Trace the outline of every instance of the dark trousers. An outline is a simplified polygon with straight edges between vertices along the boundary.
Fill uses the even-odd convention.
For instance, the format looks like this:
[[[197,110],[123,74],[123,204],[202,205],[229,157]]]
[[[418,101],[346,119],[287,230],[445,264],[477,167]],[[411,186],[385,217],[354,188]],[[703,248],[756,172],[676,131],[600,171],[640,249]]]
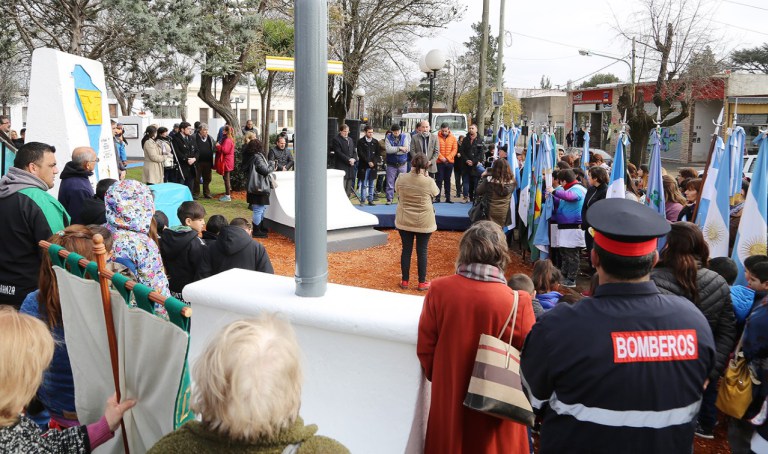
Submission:
[[[702,401],[698,417],[698,421],[702,429],[709,431],[713,430],[717,420],[717,409],[715,405],[718,393],[718,380],[710,381],[703,394]]]
[[[402,281],[409,281],[410,268],[414,239],[416,240],[417,258],[418,278],[420,283],[426,282],[427,258],[428,244],[431,233],[418,233],[401,230],[399,230],[402,242],[401,265]]]
[[[594,244],[594,240],[593,236],[588,232],[590,231],[585,231],[584,234],[586,247],[587,259],[591,270],[595,268],[592,264],[591,259],[591,252],[593,248]]]
[[[230,171],[226,171],[222,177],[223,177],[224,184],[225,188],[225,194],[230,196],[231,192],[231,186],[230,177],[231,173]]]
[[[197,171],[197,175],[201,176],[203,181],[203,196],[210,196],[210,185],[212,177],[212,162],[201,162],[196,163]],[[193,195],[200,195],[200,179],[196,177],[194,188]]]
[[[449,162],[443,163],[437,163],[437,176],[436,181],[438,189],[442,193],[444,187],[445,200],[448,201],[451,199],[451,177],[453,170],[453,164]],[[441,196],[438,194],[438,198]]]
[[[561,263],[561,270],[566,280],[575,281],[578,273],[579,265],[579,248],[568,248],[560,247],[559,251]]]
[[[454,165],[454,175],[456,191],[456,197],[461,197],[461,192],[463,187],[462,184],[462,170]]]
[[[469,197],[470,200],[474,201],[474,192],[479,180],[478,176],[476,174],[476,170],[474,166],[466,166],[462,168],[463,191],[463,197]]]
[[[178,168],[165,168],[164,171],[164,181],[167,183],[171,183],[184,184],[184,179],[181,174]]]
[[[197,180],[197,176],[196,171],[194,166],[185,166],[182,168],[184,176],[184,184],[189,188],[190,192],[194,195],[195,181]]]

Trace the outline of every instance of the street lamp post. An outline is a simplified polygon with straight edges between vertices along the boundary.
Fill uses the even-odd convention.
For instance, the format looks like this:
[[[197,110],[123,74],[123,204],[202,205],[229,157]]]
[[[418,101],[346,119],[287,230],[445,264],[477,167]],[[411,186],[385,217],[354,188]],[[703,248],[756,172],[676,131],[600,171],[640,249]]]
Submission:
[[[442,69],[445,65],[446,59],[442,51],[438,49],[432,49],[425,56],[420,59],[419,65],[422,72],[426,73],[430,83],[429,96],[429,101],[428,120],[431,128],[433,127],[432,123],[433,103],[434,81],[438,70]]]
[[[365,91],[362,87],[358,87],[353,91],[353,95],[356,97],[357,101],[357,119],[361,120],[361,99],[365,96],[366,92]]]
[[[239,103],[241,103],[245,101],[245,97],[242,95],[238,95],[240,96],[235,96],[230,102],[235,104],[235,116],[238,120],[239,122],[239,112],[238,107]]]
[[[526,153],[527,148],[528,126],[528,118],[527,114],[522,116],[523,125],[522,129],[522,133],[524,137],[524,142],[523,153]]]
[[[631,104],[634,105],[635,91],[635,58],[636,54],[635,45],[635,40],[633,37],[632,42],[632,49],[630,57],[631,62],[623,58],[619,58],[608,55],[603,54],[594,52],[589,50],[581,49],[578,51],[580,55],[585,56],[598,56],[611,59],[622,62],[628,65],[630,72],[630,80],[631,92],[630,96]]]

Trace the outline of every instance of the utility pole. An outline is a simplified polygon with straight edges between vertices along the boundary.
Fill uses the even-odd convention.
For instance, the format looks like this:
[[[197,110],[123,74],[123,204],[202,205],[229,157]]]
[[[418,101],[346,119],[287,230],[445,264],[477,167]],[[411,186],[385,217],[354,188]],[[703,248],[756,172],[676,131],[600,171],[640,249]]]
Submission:
[[[500,0],[500,10],[499,33],[497,44],[497,73],[496,92],[503,92],[503,60],[504,38],[504,33],[505,29],[504,25],[505,15],[505,0]],[[501,123],[500,114],[501,116],[501,106],[496,106],[494,110],[494,124],[493,129],[495,134],[499,130]]]
[[[489,33],[489,0],[483,0],[482,25],[482,39],[480,53],[479,84],[479,88],[477,117],[476,121],[480,137],[484,137],[485,131],[484,114],[485,110],[486,76],[487,60]]]

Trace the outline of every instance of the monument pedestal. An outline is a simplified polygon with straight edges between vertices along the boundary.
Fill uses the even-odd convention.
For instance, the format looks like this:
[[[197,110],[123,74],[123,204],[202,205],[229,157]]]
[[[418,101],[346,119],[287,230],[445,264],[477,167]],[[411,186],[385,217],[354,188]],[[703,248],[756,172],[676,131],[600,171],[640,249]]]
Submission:
[[[326,174],[327,182],[327,247],[329,252],[339,252],[363,249],[386,244],[388,239],[388,235],[372,228],[378,224],[377,216],[362,211],[355,208],[347,197],[344,190],[343,181],[344,171],[329,169]],[[295,172],[291,171],[275,172],[279,186],[271,191],[270,203],[265,213],[264,225],[268,228],[290,238],[295,241],[295,229],[296,225],[295,210],[296,193],[295,188]]]

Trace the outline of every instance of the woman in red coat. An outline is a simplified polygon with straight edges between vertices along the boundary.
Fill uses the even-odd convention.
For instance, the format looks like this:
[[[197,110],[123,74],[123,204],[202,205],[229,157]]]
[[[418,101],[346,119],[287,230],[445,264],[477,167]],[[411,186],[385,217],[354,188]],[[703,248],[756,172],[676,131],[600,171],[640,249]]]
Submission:
[[[508,250],[505,237],[500,227],[491,221],[480,221],[469,228],[461,238],[456,275],[433,280],[426,296],[419,322],[417,354],[427,379],[432,382],[431,404],[425,442],[425,453],[529,453],[527,429],[524,425],[490,416],[467,408],[463,404],[472,372],[480,335],[485,334],[498,335],[514,305],[514,293],[506,284],[504,273],[508,260]],[[530,295],[520,291],[516,322],[514,327],[513,345],[520,350],[534,322],[534,317]],[[507,327],[501,338],[509,339],[511,327]]]
[[[222,134],[222,142],[216,145],[216,171],[223,176],[225,188],[225,195],[218,200],[223,201],[231,201],[231,194],[230,174],[234,169],[234,153],[235,151],[233,129],[228,125],[223,127]]]

